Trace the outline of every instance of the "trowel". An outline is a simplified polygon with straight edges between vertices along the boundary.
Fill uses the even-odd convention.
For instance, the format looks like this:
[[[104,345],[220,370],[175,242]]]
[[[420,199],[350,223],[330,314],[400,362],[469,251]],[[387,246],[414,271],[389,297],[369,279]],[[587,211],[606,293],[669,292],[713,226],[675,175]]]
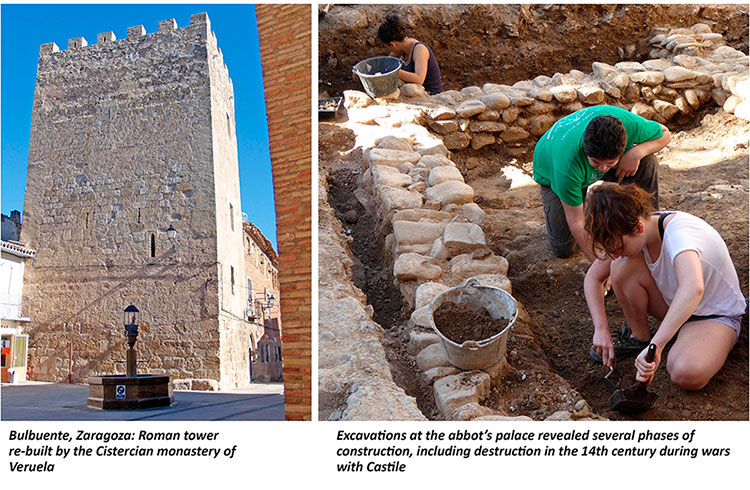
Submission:
[[[651,408],[658,397],[656,393],[651,392],[647,390],[648,382],[640,382],[636,388],[628,389],[617,389],[611,396],[609,400],[609,408],[619,412],[629,412],[629,413],[646,411]],[[652,343],[649,346],[645,361],[649,362],[653,362],[655,355],[656,345]]]

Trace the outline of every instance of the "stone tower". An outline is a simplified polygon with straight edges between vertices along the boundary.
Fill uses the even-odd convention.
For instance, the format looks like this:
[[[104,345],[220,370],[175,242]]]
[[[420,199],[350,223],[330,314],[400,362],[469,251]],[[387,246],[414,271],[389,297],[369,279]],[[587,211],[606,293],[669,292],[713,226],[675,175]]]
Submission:
[[[245,268],[232,83],[206,13],[192,15],[190,25],[179,29],[174,20],[160,21],[157,32],[148,34],[142,26],[128,28],[126,39],[116,40],[112,32],[98,34],[97,43],[89,46],[84,38],[69,39],[68,49],[60,51],[54,43],[41,45],[34,98],[23,222],[22,239],[38,252],[26,274],[24,307],[29,318],[29,353],[33,380],[85,382],[88,375],[123,373],[126,345],[121,311],[131,303],[141,311],[139,342],[139,373],[170,374],[183,386],[199,389],[232,389],[248,382],[249,324],[244,317],[247,296],[242,287]],[[171,226],[178,232],[173,242],[165,231]]]

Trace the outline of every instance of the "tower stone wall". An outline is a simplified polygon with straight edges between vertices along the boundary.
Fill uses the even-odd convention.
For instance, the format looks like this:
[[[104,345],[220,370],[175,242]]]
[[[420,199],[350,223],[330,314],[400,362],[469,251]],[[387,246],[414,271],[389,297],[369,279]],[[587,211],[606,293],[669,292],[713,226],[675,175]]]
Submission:
[[[195,14],[189,26],[178,28],[174,20],[160,21],[157,33],[146,33],[142,26],[130,27],[126,39],[116,40],[112,32],[98,34],[97,43],[89,46],[84,38],[70,39],[67,51],[51,43],[40,48],[32,121],[22,235],[29,247],[39,250],[26,273],[24,309],[31,318],[29,351],[36,380],[85,382],[87,375],[124,373],[125,341],[121,311],[131,303],[142,312],[138,339],[139,373],[169,374],[189,387],[229,389],[247,382],[249,333],[243,318],[246,297],[235,287],[243,282],[244,260],[232,84],[206,14]],[[178,232],[173,244],[166,234],[170,225]]]

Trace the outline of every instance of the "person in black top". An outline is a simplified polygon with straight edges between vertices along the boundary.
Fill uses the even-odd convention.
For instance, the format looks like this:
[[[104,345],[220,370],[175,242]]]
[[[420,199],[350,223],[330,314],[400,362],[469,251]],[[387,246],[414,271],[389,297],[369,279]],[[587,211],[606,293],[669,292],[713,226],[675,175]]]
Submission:
[[[404,83],[413,83],[422,85],[431,96],[443,92],[439,65],[431,49],[424,43],[406,35],[404,25],[397,15],[388,15],[385,22],[381,25],[378,31],[378,39],[390,48],[390,56],[400,57],[405,63],[400,72],[399,77]]]

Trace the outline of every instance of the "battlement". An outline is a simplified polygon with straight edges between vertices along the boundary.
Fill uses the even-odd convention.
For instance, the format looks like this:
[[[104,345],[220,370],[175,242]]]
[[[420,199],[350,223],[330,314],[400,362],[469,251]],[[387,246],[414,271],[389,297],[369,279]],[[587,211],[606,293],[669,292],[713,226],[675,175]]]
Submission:
[[[158,29],[156,33],[147,34],[145,27],[142,25],[134,26],[127,29],[127,40],[137,39],[148,35],[165,34],[174,33],[182,29],[198,26],[206,26],[207,31],[212,34],[210,30],[210,21],[207,13],[192,14],[190,20],[190,25],[179,29],[175,19],[162,20],[158,24]],[[60,48],[54,42],[41,44],[39,53],[40,57],[52,55],[61,52]],[[82,48],[90,46],[84,37],[76,37],[68,40],[68,51]],[[97,35],[97,40],[96,45],[117,42],[114,32],[108,31]],[[211,36],[215,41],[215,36]]]

